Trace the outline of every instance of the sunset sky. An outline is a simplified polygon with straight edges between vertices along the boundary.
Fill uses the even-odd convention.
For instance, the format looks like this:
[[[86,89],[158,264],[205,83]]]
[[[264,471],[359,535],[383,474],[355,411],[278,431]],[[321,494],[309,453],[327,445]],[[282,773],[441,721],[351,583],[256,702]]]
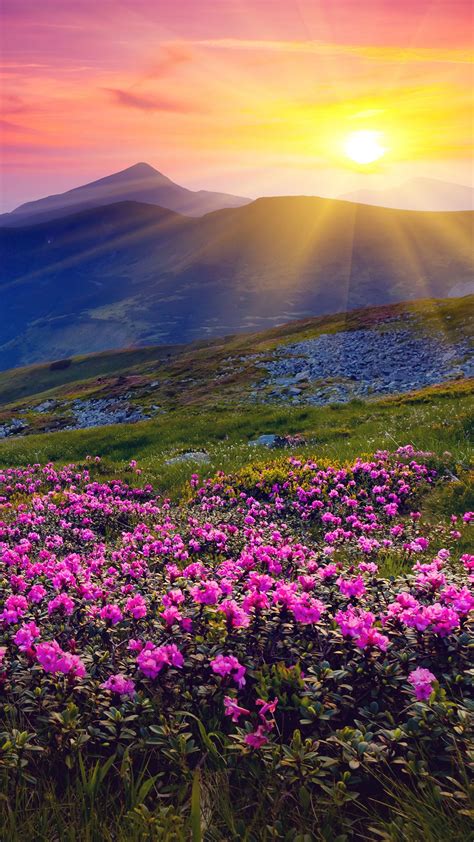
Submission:
[[[264,194],[301,193],[339,195],[367,184],[384,187],[421,175],[469,185],[471,177],[472,81],[470,54],[472,31],[472,2],[466,0],[115,0],[2,0],[2,126],[3,211],[26,200],[61,191],[144,160],[186,187],[218,189],[252,197]],[[378,132],[386,154],[377,163],[362,168],[344,155],[345,138],[358,131]]]

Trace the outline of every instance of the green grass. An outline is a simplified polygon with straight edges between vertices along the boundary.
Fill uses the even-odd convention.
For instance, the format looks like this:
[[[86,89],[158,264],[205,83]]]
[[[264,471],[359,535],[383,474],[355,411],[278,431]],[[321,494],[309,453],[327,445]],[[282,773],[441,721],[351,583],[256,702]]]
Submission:
[[[356,402],[325,407],[257,406],[242,405],[231,408],[219,405],[203,408],[182,408],[133,425],[121,425],[6,439],[0,442],[0,467],[38,462],[56,461],[62,463],[83,460],[87,454],[103,457],[105,473],[122,473],[131,458],[137,459],[143,474],[136,481],[151,482],[165,493],[177,496],[193,471],[207,477],[218,470],[233,471],[247,464],[268,459],[269,451],[265,448],[248,447],[248,441],[263,433],[303,433],[308,445],[290,452],[326,457],[339,461],[351,460],[362,454],[369,454],[380,448],[389,449],[409,443],[422,450],[450,451],[460,464],[467,467],[472,457],[473,397],[463,382],[438,390],[434,389],[403,398],[373,402]],[[194,449],[206,449],[212,461],[207,465],[183,464],[166,465],[166,460],[178,453]]]
[[[466,770],[461,770],[456,799],[443,798],[429,781],[422,787],[387,779],[375,781],[383,795],[369,800],[354,811],[339,807],[329,798],[319,797],[303,811],[297,801],[290,799],[283,786],[275,790],[275,781],[249,780],[243,789],[236,774],[233,778],[224,772],[209,771],[194,780],[194,786],[183,786],[183,797],[172,801],[154,797],[154,781],[144,769],[137,775],[122,762],[120,772],[126,796],[125,804],[118,801],[116,787],[110,783],[110,760],[78,775],[59,792],[48,782],[37,782],[42,795],[40,808],[35,804],[33,795],[26,786],[18,788],[15,803],[0,802],[0,819],[2,823],[2,842],[154,842],[270,842],[275,839],[291,842],[347,842],[351,839],[372,842],[465,842],[472,839],[472,824],[470,816],[469,782]],[[290,818],[292,831],[287,836]]]

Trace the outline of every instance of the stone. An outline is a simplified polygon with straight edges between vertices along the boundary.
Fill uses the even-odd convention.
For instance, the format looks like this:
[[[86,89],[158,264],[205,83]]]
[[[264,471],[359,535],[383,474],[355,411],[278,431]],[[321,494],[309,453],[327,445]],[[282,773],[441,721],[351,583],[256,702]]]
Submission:
[[[209,454],[204,451],[189,451],[171,458],[165,461],[165,464],[169,465],[181,463],[186,462],[194,462],[203,464],[211,462]]]
[[[278,435],[274,434],[263,434],[256,439],[248,442],[249,446],[261,446],[269,448],[275,448],[284,446],[284,438]]]
[[[57,405],[56,401],[52,399],[48,399],[35,407],[35,411],[40,413],[47,412],[54,409]]]

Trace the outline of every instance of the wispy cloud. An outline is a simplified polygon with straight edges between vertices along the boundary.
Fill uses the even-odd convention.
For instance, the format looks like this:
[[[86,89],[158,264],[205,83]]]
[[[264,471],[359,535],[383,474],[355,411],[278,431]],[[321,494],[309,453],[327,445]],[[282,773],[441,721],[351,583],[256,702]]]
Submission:
[[[471,51],[455,48],[451,49],[428,47],[409,47],[365,45],[334,43],[312,40],[297,41],[227,38],[205,39],[192,42],[195,46],[199,46],[219,49],[255,51],[269,51],[279,53],[297,53],[323,55],[337,55],[354,56],[376,60],[400,63],[407,62],[452,63],[470,64],[472,60]]]
[[[119,88],[105,88],[117,104],[125,107],[134,108],[143,111],[160,111],[182,113],[187,113],[197,110],[188,103],[161,96],[152,96],[144,94],[139,94]]]

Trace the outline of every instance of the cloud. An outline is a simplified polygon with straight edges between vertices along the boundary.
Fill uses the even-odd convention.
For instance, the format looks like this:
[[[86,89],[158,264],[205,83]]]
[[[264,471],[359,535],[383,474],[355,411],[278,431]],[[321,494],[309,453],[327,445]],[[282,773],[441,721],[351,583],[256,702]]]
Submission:
[[[162,44],[158,59],[153,62],[147,75],[148,78],[160,78],[172,72],[175,68],[188,62],[194,58],[195,52],[189,44],[178,42],[170,42]]]
[[[187,113],[197,110],[192,106],[186,103],[161,96],[156,97],[140,94],[136,94],[129,91],[118,88],[104,88],[119,105],[144,111],[161,111],[181,113]]]
[[[195,40],[193,45],[218,49],[239,50],[253,50],[259,52],[267,52],[294,53],[328,55],[345,55],[397,63],[412,62],[471,64],[472,56],[469,50],[452,48],[452,49],[429,47],[409,47],[366,45],[331,43],[313,40],[295,41],[254,39],[225,38]]]
[[[6,132],[14,132],[15,134],[26,133],[36,133],[35,131],[27,127],[8,121],[9,120],[0,119],[0,130]]]

